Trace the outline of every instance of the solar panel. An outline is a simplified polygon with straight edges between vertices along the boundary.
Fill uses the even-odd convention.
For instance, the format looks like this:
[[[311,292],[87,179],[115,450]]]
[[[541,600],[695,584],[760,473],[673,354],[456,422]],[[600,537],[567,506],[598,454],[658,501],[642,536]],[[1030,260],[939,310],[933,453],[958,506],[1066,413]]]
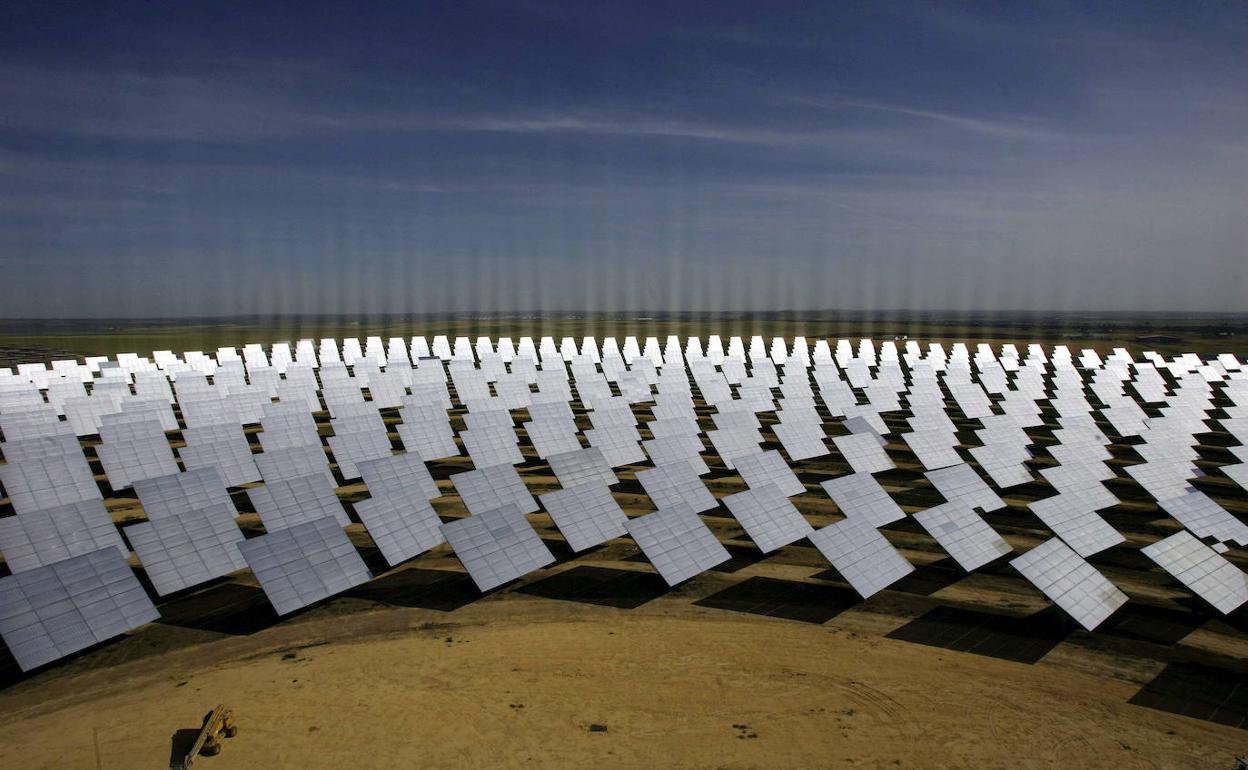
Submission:
[[[698,477],[695,469],[685,462],[676,462],[637,472],[635,477],[658,509],[669,508],[684,505],[694,512],[699,513],[714,509],[719,505],[714,497]]]
[[[125,558],[129,553],[101,499],[91,499],[41,510],[24,512],[16,516],[0,518],[0,550],[10,571],[15,573],[37,568],[70,558],[112,546]]]
[[[454,432],[446,418],[414,420],[409,421],[405,417],[405,422],[397,426],[397,432],[407,452],[412,453],[427,461],[461,455],[460,449],[455,441]]]
[[[821,426],[812,426],[800,423],[785,423],[771,426],[772,431],[783,447],[790,460],[794,462],[821,457],[830,453],[824,441],[826,435]]]
[[[735,469],[751,489],[771,484],[775,486],[787,497],[803,493],[806,488],[777,451],[764,451],[734,458]]]
[[[1000,556],[1011,552],[1012,548],[965,502],[950,502],[914,514],[914,518],[958,563],[963,569],[969,572],[994,560]]]
[[[1211,548],[1202,543],[1187,531],[1182,531],[1141,549],[1141,553],[1147,556],[1196,594],[1224,614],[1229,614],[1248,601],[1248,575]]]
[[[926,470],[934,470],[964,463],[956,448],[958,440],[953,432],[937,428],[920,430],[902,434],[902,438]]]
[[[548,459],[554,455],[576,451],[582,448],[576,434],[578,429],[572,421],[559,418],[550,419],[546,418],[523,423],[527,435],[539,458]]]
[[[279,615],[284,615],[369,581],[371,574],[344,531],[334,517],[323,517],[241,542],[237,547]]]
[[[368,428],[337,434],[327,439],[340,473],[344,479],[354,479],[360,476],[358,465],[366,461],[386,458],[392,455],[391,443],[384,430]]]
[[[762,552],[769,553],[811,534],[813,530],[782,489],[771,483],[764,483],[743,492],[724,497],[723,502]]]
[[[951,503],[963,503],[970,508],[979,508],[986,512],[993,512],[1007,506],[1004,502],[978,475],[971,466],[964,464],[927,472],[925,476],[937,489],[945,499]]]
[[[11,460],[0,467],[0,479],[15,511],[19,514],[72,503],[83,500],[102,499],[102,494],[82,453],[76,453],[15,461]]]
[[[594,447],[586,449],[577,449],[573,451],[549,456],[548,461],[561,486],[566,488],[592,482],[610,486],[616,484],[619,480],[605,458],[601,449]]]
[[[555,558],[525,518],[521,510],[512,503],[443,524],[442,533],[478,588],[484,592],[553,563]]]
[[[735,460],[741,456],[759,453],[759,445],[764,441],[758,429],[749,427],[707,431],[707,436],[726,468],[735,469]]]
[[[627,516],[615,500],[607,486],[600,483],[591,482],[569,487],[539,496],[540,501],[573,550],[579,552],[626,534]]]
[[[874,527],[882,526],[905,518],[905,514],[874,477],[866,473],[858,473],[822,482],[821,486],[833,500],[847,518],[862,519]]]
[[[498,465],[515,465],[523,463],[524,459],[516,444],[514,431],[492,430],[465,430],[459,434],[475,467],[482,468]]]
[[[671,587],[730,559],[730,555],[694,510],[682,503],[630,520],[626,528],[646,557]]]
[[[699,437],[686,435],[675,435],[643,441],[641,446],[655,466],[678,462],[686,462],[699,476],[709,473],[709,468],[699,453],[704,449]]]
[[[1127,601],[1128,597],[1118,589],[1102,574],[1059,539],[1053,538],[1009,561],[1022,575],[1086,629],[1091,632]]]
[[[889,470],[896,467],[879,443],[878,438],[874,433],[859,433],[846,436],[833,437],[833,442],[846,461],[856,473],[874,473]]]
[[[261,480],[261,476],[246,438],[238,427],[239,435],[232,439],[199,443],[182,447],[178,452],[186,469],[213,468],[217,469],[227,486],[235,487]]]
[[[266,530],[270,532],[326,517],[332,517],[343,527],[349,525],[350,521],[331,485],[319,473],[306,476],[270,481],[261,486],[249,489],[247,493]]]
[[[172,450],[162,432],[158,438],[138,440],[126,440],[102,444],[96,447],[96,453],[112,488],[118,490],[130,487],[136,482],[177,472],[179,468]]]
[[[1192,490],[1186,494],[1168,499],[1159,501],[1158,505],[1199,538],[1212,538],[1220,542],[1233,542],[1241,547],[1248,546],[1248,526],[1227,511],[1203,492]]]
[[[114,548],[105,548],[0,579],[0,633],[22,671],[28,671],[129,631],[157,618],[159,614],[126,562]]]
[[[331,487],[336,487],[336,482],[332,473],[329,469],[326,455],[320,443],[315,445],[287,447],[254,455],[254,460],[264,481],[270,482],[316,474],[323,476]]]
[[[640,445],[636,428],[632,425],[613,424],[587,430],[584,433],[591,446],[600,450],[605,460],[611,468],[646,462],[646,456]]]
[[[1149,462],[1126,467],[1124,471],[1157,500],[1166,500],[1184,495],[1191,489],[1188,480],[1197,475],[1197,470],[1190,461],[1181,460],[1170,462]]]
[[[218,471],[214,467],[177,473],[136,482],[134,489],[149,519],[182,514],[214,506],[226,506],[233,510],[233,503]]]
[[[532,513],[538,511],[538,505],[514,467],[504,464],[451,475],[450,479],[470,513],[477,514],[513,505],[522,513]]]
[[[913,567],[867,519],[848,518],[813,532],[809,537],[811,542],[861,596],[868,598],[914,571]]]
[[[433,548],[445,541],[441,531],[442,523],[425,492],[415,485],[402,485],[389,481],[378,481],[369,484],[370,498],[354,504],[355,511],[389,565],[393,566]]]
[[[182,514],[161,517],[126,527],[126,535],[130,539],[148,577],[159,594],[163,596],[245,568],[246,564],[238,550],[238,544],[245,539],[234,520],[235,513],[233,507],[218,505]]]
[[[381,486],[409,490],[420,495],[425,501],[440,497],[441,492],[424,462],[418,457],[410,453],[404,453],[359,463],[359,470],[363,480],[370,490]]]
[[[1102,496],[1093,490],[1078,492],[1064,492],[1052,497],[1032,502],[1028,507],[1040,520],[1072,548],[1081,557],[1087,557],[1105,550],[1125,541],[1125,537],[1095,512],[1105,501]]]

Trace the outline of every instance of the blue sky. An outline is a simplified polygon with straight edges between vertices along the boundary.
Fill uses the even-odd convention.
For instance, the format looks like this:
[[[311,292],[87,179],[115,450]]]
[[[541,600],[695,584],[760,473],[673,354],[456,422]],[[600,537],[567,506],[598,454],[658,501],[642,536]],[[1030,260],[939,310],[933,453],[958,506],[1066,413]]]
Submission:
[[[434,312],[484,310],[749,310],[824,309],[1243,310],[1248,284],[1248,5],[1238,3],[561,3],[216,3],[4,4],[0,17],[0,316],[149,316],[197,314]]]

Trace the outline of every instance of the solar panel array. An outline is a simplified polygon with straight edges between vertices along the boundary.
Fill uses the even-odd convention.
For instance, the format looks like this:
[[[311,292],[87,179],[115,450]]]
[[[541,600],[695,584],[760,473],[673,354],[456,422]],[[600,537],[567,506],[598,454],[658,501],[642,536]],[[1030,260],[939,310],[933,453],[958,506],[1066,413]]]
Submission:
[[[388,563],[397,564],[441,545],[445,526],[429,501],[442,494],[425,464],[468,453],[476,470],[451,475],[451,485],[472,516],[511,522],[512,537],[532,546],[522,515],[545,508],[574,550],[584,550],[630,532],[669,582],[686,579],[719,558],[697,513],[723,514],[703,477],[720,466],[743,480],[747,490],[726,496],[725,505],[763,552],[809,537],[858,592],[869,595],[908,573],[910,567],[879,530],[907,516],[885,485],[898,450],[908,450],[946,503],[915,512],[914,519],[964,568],[971,571],[1013,550],[980,513],[1015,516],[1019,485],[1044,484],[1055,491],[1026,505],[1053,537],[1013,560],[1020,573],[1087,628],[1095,628],[1125,597],[1083,559],[1122,545],[1126,538],[1100,513],[1119,504],[1115,478],[1134,481],[1181,530],[1143,552],[1218,610],[1234,609],[1248,596],[1241,571],[1221,554],[1248,545],[1248,528],[1202,486],[1198,438],[1214,418],[1234,439],[1248,443],[1248,373],[1235,356],[1132,357],[1119,348],[1107,357],[1081,351],[978,347],[861,342],[792,340],[692,339],[521,340],[374,338],[260,346],[142,357],[132,354],[0,371],[0,482],[16,516],[0,517],[0,549],[15,577],[102,551],[127,555],[88,460],[98,458],[109,489],[134,488],[148,520],[126,528],[140,563],[160,595],[181,591],[244,568],[232,491],[252,501],[269,537],[332,520],[337,532],[296,548],[312,561],[341,546],[349,520],[335,490],[339,481],[363,480],[370,496],[354,508]],[[853,471],[820,484],[846,519],[813,531],[790,497],[811,499],[798,475],[802,462],[831,455]],[[564,487],[534,500],[517,469],[525,439]],[[632,472],[659,511],[628,522],[610,488]],[[1234,445],[1215,475],[1248,486],[1248,449]],[[526,563],[518,554],[511,567],[487,557],[482,584],[547,557],[534,551]],[[323,441],[313,412],[328,412],[330,435]],[[1124,451],[1133,457],[1120,472],[1108,463]],[[328,577],[309,597],[346,584]],[[457,435],[451,413],[462,406],[464,427]],[[387,434],[397,409],[397,445]],[[514,504],[520,518],[493,514]],[[284,608],[309,602],[284,596]],[[258,452],[247,436],[257,424]],[[708,445],[719,465],[707,464]]]

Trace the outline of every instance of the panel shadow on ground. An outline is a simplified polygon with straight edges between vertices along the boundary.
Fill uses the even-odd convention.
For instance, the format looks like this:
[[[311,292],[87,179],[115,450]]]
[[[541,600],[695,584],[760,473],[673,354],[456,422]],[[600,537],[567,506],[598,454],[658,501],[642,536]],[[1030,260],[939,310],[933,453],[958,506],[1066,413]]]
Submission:
[[[234,635],[249,635],[278,623],[280,619],[261,588],[235,583],[221,583],[205,590],[175,599],[158,606],[161,616],[157,622],[163,624]]]
[[[1241,672],[1189,663],[1171,663],[1129,700],[1131,704],[1240,728],[1248,727],[1248,675]]]
[[[450,612],[472,603],[483,596],[467,574],[437,569],[407,568],[385,575],[349,591],[346,595],[391,605]]]
[[[627,609],[636,608],[664,594],[669,590],[663,579],[654,573],[583,565],[564,571],[538,581],[521,586],[519,592],[539,597]]]
[[[1130,602],[1120,608],[1097,628],[1097,632],[1128,639],[1150,642],[1167,646],[1177,644],[1190,633],[1205,623],[1207,616],[1192,611],[1152,606],[1136,602]]]
[[[1051,608],[1024,618],[1013,617],[960,608],[940,606],[888,634],[888,638],[1029,664],[1037,662],[1070,634],[1072,627]]]
[[[764,577],[752,577],[693,603],[698,606],[735,611],[821,624],[861,602],[859,595],[850,589],[836,586],[817,585]]]

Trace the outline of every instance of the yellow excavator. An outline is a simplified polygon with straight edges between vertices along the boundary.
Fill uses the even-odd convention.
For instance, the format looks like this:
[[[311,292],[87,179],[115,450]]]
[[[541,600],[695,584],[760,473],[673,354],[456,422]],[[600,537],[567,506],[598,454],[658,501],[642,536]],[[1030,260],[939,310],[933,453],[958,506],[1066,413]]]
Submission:
[[[173,759],[170,764],[171,770],[189,770],[198,755],[213,756],[220,752],[224,739],[236,736],[238,729],[234,721],[232,712],[223,705],[219,705],[205,716],[202,726],[194,742],[186,753]]]

